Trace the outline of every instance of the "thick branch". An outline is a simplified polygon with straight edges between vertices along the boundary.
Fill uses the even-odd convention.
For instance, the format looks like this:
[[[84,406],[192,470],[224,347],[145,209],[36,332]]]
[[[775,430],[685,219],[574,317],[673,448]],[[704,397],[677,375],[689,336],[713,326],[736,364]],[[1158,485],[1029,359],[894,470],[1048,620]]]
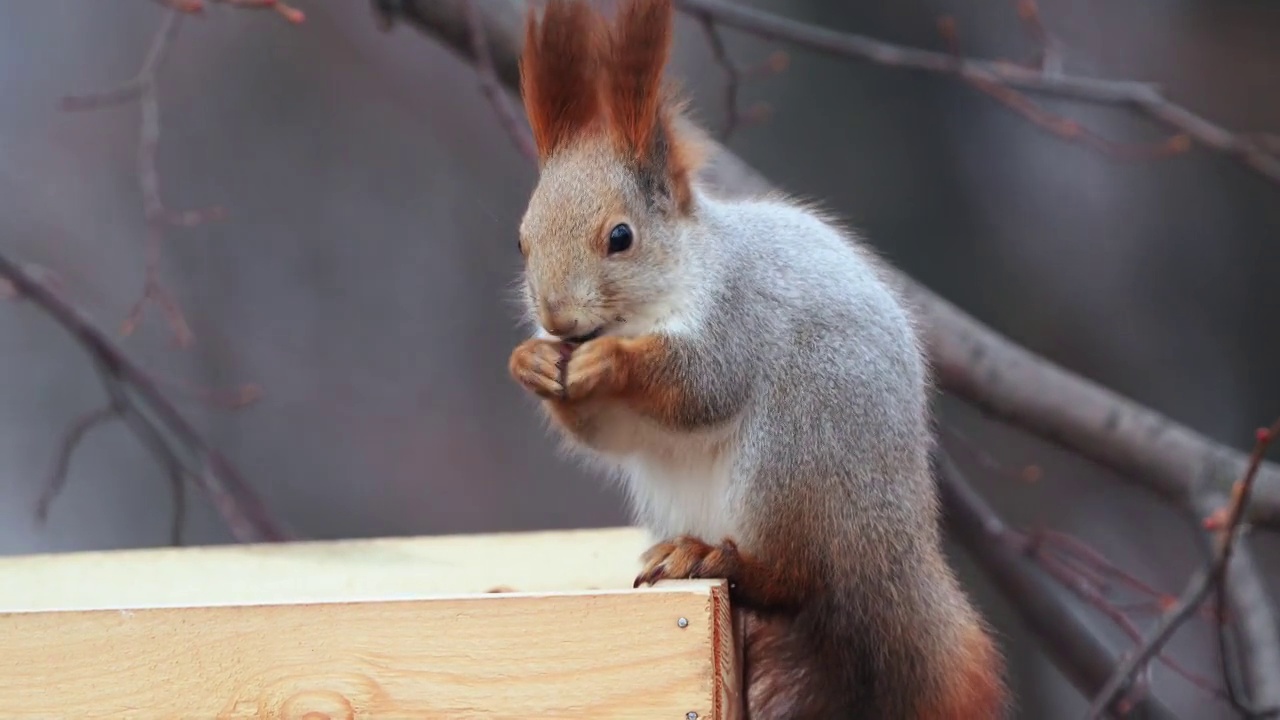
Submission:
[[[290,538],[274,521],[261,501],[224,456],[206,444],[195,430],[162,395],[148,376],[134,365],[113,343],[80,312],[8,258],[0,254],[0,277],[8,281],[22,299],[38,307],[66,330],[94,361],[99,371],[113,410],[126,420],[142,442],[151,448],[172,478],[183,476],[191,478],[213,503],[236,539],[242,542],[282,541]],[[174,502],[182,502],[178,494]]]

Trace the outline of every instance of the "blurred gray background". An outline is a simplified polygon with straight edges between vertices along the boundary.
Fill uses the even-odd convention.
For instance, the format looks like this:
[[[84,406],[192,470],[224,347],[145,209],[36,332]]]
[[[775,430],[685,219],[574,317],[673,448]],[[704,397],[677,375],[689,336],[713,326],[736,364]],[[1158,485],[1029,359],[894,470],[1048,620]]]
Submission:
[[[224,206],[226,221],[167,233],[162,272],[197,336],[190,350],[174,350],[168,327],[153,305],[136,335],[120,341],[216,447],[225,452],[283,521],[303,536],[319,538],[602,526],[627,522],[620,493],[559,458],[531,403],[505,373],[508,353],[522,337],[510,291],[519,267],[514,231],[536,174],[504,134],[468,65],[408,26],[383,34],[366,2],[299,2],[309,19],[294,27],[272,14],[221,8],[185,22],[159,79],[163,130],[158,157],[165,198],[172,208]],[[1277,273],[1280,268],[1280,188],[1231,159],[1199,150],[1166,160],[1130,162],[1061,141],[954,79],[842,61],[787,47],[792,64],[783,74],[743,85],[742,103],[769,102],[771,119],[738,132],[729,145],[782,188],[818,200],[850,220],[893,262],[1017,341],[1222,441],[1241,447],[1280,410]],[[60,96],[116,86],[136,73],[164,10],[143,0],[45,0],[0,3],[0,251],[56,272],[69,296],[113,333],[142,288],[144,222],[135,166],[138,114],[135,104],[81,114],[58,111]],[[91,364],[60,328],[28,306],[0,304],[0,552],[9,554],[150,546],[166,543],[170,503],[165,476],[121,424],[96,430],[75,455],[69,486],[42,527],[32,510],[68,422],[103,401]],[[1160,81],[1174,99],[1235,130],[1280,132],[1280,5],[1229,0],[1043,0],[1043,19],[1067,49],[1067,70],[1079,74]],[[1013,522],[1046,525],[1080,536],[1149,583],[1175,593],[1199,556],[1187,519],[1102,471],[944,401],[944,438],[962,461],[977,444],[1010,470],[967,463],[980,488]],[[905,44],[944,49],[936,20],[955,16],[966,54],[1023,60],[1036,51],[1010,2],[751,0],[752,6]],[[1000,631],[1011,658],[1022,717],[1073,717],[1085,707],[958,551],[955,560]],[[698,117],[719,128],[723,81],[696,23],[680,18],[673,70],[691,92]],[[1043,104],[1116,141],[1158,141],[1167,133],[1117,109],[1046,100]],[[1185,717],[1215,717],[1223,705],[1161,668],[1153,685]],[[1183,630],[1170,649],[1198,672],[1216,675],[1207,624]],[[185,540],[193,544],[231,541],[209,505],[193,491]],[[262,387],[261,400],[239,411],[219,408],[180,386],[228,392],[248,382]],[[781,47],[725,30],[731,54],[746,66]],[[1013,478],[1028,463],[1045,471],[1032,484]],[[1266,539],[1256,549],[1269,562],[1278,544]]]

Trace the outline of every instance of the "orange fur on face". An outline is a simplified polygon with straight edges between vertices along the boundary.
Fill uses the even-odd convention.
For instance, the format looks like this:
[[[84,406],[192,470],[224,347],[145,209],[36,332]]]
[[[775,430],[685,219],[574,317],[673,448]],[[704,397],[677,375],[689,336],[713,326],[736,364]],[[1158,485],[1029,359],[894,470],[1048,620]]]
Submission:
[[[600,96],[603,47],[607,42],[607,29],[600,15],[584,0],[549,0],[540,24],[532,8],[528,11],[520,68],[522,97],[541,161],[545,162],[548,157],[585,132],[600,118],[603,109]]]

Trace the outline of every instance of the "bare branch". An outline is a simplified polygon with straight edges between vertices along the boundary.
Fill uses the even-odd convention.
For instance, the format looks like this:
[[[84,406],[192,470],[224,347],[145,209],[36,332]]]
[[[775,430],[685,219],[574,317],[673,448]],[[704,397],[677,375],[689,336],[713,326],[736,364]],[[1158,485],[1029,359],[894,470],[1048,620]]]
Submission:
[[[790,61],[785,52],[776,51],[763,63],[755,68],[743,70],[729,56],[721,36],[713,20],[708,16],[697,16],[701,28],[717,64],[725,75],[724,106],[725,121],[720,133],[721,140],[726,141],[738,128],[764,121],[772,110],[767,103],[757,103],[744,113],[739,107],[739,93],[744,80],[754,76],[770,75],[782,72]]]
[[[68,428],[58,449],[53,466],[37,504],[36,516],[41,523],[46,522],[51,504],[65,486],[72,456],[79,445],[90,431],[112,419],[120,418],[121,410],[112,404],[86,413],[75,420]]]
[[[281,0],[152,0],[163,6],[179,12],[195,15],[203,14],[206,1],[244,9],[272,10],[291,23],[298,24],[305,21],[305,15],[302,11],[287,4]]]
[[[1166,612],[1150,635],[1117,667],[1112,676],[1094,698],[1087,717],[1091,720],[1100,717],[1113,703],[1125,685],[1131,681],[1132,677],[1153,655],[1157,654],[1182,624],[1193,615],[1218,584],[1225,585],[1251,493],[1266,452],[1276,434],[1280,432],[1280,419],[1269,428],[1260,429],[1250,462],[1232,500],[1226,526],[1217,536],[1217,548],[1210,564],[1196,573],[1185,589],[1177,603]]]
[[[186,519],[186,503],[185,480],[179,468],[173,468],[169,474],[173,507],[170,534],[170,545],[179,546],[183,544],[182,538]]]
[[[1136,144],[1115,142],[1100,135],[1075,121],[1049,111],[1033,101],[1024,93],[1012,87],[986,79],[961,75],[962,80],[1026,119],[1035,126],[1067,142],[1078,144],[1119,160],[1149,160],[1184,153],[1191,148],[1190,139],[1184,134],[1176,134],[1158,143],[1150,144]],[[958,28],[953,18],[944,17],[939,20],[939,30],[948,45],[957,67],[965,62],[960,49]],[[1035,7],[1032,0],[1025,0],[1019,7]],[[1038,10],[1033,16],[1038,24]]]
[[[120,415],[173,478],[189,477],[215,505],[234,537],[241,542],[280,541],[290,539],[271,516],[261,501],[224,456],[209,446],[159,391],[152,380],[138,368],[78,310],[12,261],[0,254],[0,277],[8,281],[24,299],[41,310],[68,332],[93,360],[108,396],[112,415]],[[68,457],[85,433],[102,421],[95,413],[76,422],[63,445],[64,451],[58,458]],[[175,534],[181,531],[181,510],[175,514]],[[181,490],[175,490],[175,504],[185,506]],[[55,486],[59,472],[65,478],[65,470],[55,470]]]
[[[1047,75],[1060,76],[1064,70],[1064,51],[1058,39],[1048,31],[1041,18],[1037,0],[1016,0],[1015,4],[1018,15],[1033,40],[1039,48],[1038,56],[1032,65]]]
[[[1247,135],[1238,135],[1168,100],[1155,84],[1087,78],[1029,68],[1014,64],[963,58],[958,61],[949,54],[893,44],[865,36],[822,28],[723,0],[675,0],[677,7],[692,15],[713,18],[716,22],[763,38],[791,43],[835,56],[888,66],[956,76],[972,84],[1019,89],[1091,102],[1127,106],[1194,139],[1206,147],[1231,155],[1271,180],[1280,182],[1280,157]]]
[[[190,12],[184,3],[164,3],[172,9],[166,12],[140,70],[134,78],[120,87],[102,92],[64,97],[60,106],[65,110],[74,111],[92,110],[129,101],[139,102],[140,122],[137,155],[137,170],[147,230],[145,248],[145,277],[142,295],[133,305],[121,326],[121,332],[126,336],[133,333],[147,304],[154,301],[167,317],[176,344],[180,347],[189,346],[194,338],[174,295],[161,283],[159,274],[163,231],[169,217],[161,196],[159,175],[156,166],[156,155],[161,131],[159,106],[156,95],[157,75],[177,34],[184,12]]]
[[[1079,691],[1087,696],[1095,694],[1113,673],[1118,660],[1117,655],[1088,623],[1055,583],[1031,558],[1023,537],[1009,529],[970,485],[960,470],[944,451],[935,455],[947,526],[953,536],[962,543],[987,576],[1010,601],[1026,627],[1036,636],[1049,657]],[[1133,693],[1131,715],[1136,718],[1173,719],[1177,716],[1152,695]]]
[[[177,211],[167,208],[163,200],[156,157],[161,137],[161,117],[157,91],[158,76],[179,29],[183,16],[202,14],[205,8],[204,0],[154,0],[167,10],[141,66],[135,77],[118,87],[93,93],[65,96],[59,106],[65,111],[89,111],[129,102],[138,102],[140,116],[136,165],[146,226],[144,286],[140,297],[131,307],[121,325],[121,333],[127,337],[136,330],[148,305],[155,304],[165,317],[178,347],[189,347],[195,338],[175,296],[160,280],[160,267],[165,227],[192,227],[225,218],[225,211],[218,207],[196,210]],[[274,10],[291,22],[300,23],[306,18],[302,12],[278,0],[211,0],[232,7]]]
[[[233,388],[212,388],[204,387],[181,380],[168,378],[152,374],[152,378],[158,386],[163,386],[175,392],[195,399],[211,407],[227,410],[240,410],[258,401],[263,393],[261,386],[251,383],[243,384]]]

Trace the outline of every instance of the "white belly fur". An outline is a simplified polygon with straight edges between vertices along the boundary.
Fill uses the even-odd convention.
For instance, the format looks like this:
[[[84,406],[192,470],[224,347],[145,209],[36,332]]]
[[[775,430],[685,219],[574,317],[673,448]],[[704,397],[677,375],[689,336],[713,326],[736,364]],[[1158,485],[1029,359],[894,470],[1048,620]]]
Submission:
[[[677,435],[650,427],[646,433],[646,447],[615,460],[624,476],[636,521],[650,530],[656,541],[688,533],[713,544],[733,534],[730,491],[735,455],[730,439],[732,432],[725,429],[697,435]]]

